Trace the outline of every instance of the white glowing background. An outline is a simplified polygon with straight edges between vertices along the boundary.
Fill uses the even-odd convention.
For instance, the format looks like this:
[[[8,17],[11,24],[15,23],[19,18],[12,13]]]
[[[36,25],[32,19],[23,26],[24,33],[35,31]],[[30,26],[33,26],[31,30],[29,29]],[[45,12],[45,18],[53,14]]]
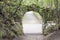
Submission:
[[[26,15],[25,13],[22,23],[23,21],[23,32],[26,33],[42,33],[42,25],[33,13],[33,11],[28,11],[30,12],[26,12]]]

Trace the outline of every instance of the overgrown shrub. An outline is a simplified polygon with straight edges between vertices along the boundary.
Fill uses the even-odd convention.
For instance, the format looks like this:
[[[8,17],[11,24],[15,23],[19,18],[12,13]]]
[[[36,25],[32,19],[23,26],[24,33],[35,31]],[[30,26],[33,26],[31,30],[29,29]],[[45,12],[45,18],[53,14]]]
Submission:
[[[51,26],[50,26],[44,29],[44,35],[47,35],[57,30],[57,26],[55,25],[56,26],[53,25]]]
[[[18,36],[23,34],[23,31],[22,31],[22,21],[21,18],[22,18],[22,16],[19,10],[18,11],[16,11],[19,8],[18,6],[21,4],[17,3],[18,1],[14,1],[14,0],[4,0],[0,2],[0,38],[7,38],[8,40],[10,39],[13,40],[14,37]],[[17,6],[16,3],[17,3]],[[14,3],[14,2],[16,2]],[[18,8],[17,7],[18,7]]]

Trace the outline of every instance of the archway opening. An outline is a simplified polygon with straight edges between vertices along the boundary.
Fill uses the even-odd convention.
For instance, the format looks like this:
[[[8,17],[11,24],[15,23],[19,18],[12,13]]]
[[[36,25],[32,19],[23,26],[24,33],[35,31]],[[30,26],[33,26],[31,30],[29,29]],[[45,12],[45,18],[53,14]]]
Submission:
[[[42,16],[40,15],[39,14],[39,13],[33,11],[29,11],[27,12],[26,12],[22,20],[23,29],[23,33],[26,34],[42,34],[43,32],[42,24],[43,24]]]

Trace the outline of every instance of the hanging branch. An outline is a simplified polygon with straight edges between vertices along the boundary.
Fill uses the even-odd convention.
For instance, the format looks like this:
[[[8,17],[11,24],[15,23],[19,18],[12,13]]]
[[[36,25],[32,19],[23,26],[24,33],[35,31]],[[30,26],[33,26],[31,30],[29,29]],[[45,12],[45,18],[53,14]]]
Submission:
[[[17,6],[15,11],[14,14],[15,15],[17,11],[21,4],[21,2],[24,0],[20,0],[20,4]]]

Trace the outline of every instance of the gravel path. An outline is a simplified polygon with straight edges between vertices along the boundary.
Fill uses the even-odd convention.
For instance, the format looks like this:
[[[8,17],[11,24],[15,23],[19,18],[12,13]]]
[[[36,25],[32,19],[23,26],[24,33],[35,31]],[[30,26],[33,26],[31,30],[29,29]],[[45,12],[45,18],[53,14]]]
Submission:
[[[47,40],[60,40],[60,30],[57,31],[49,37],[48,36]]]
[[[25,36],[21,36],[13,40],[44,40],[44,36],[42,35],[23,35]]]
[[[16,38],[13,40],[60,40],[60,30],[57,31],[53,34],[52,35],[47,37],[47,38],[45,36],[38,34],[40,35],[36,34],[38,35],[34,34],[35,35],[31,34],[32,35],[29,34],[24,35]],[[46,39],[45,39],[45,38],[46,38]]]

